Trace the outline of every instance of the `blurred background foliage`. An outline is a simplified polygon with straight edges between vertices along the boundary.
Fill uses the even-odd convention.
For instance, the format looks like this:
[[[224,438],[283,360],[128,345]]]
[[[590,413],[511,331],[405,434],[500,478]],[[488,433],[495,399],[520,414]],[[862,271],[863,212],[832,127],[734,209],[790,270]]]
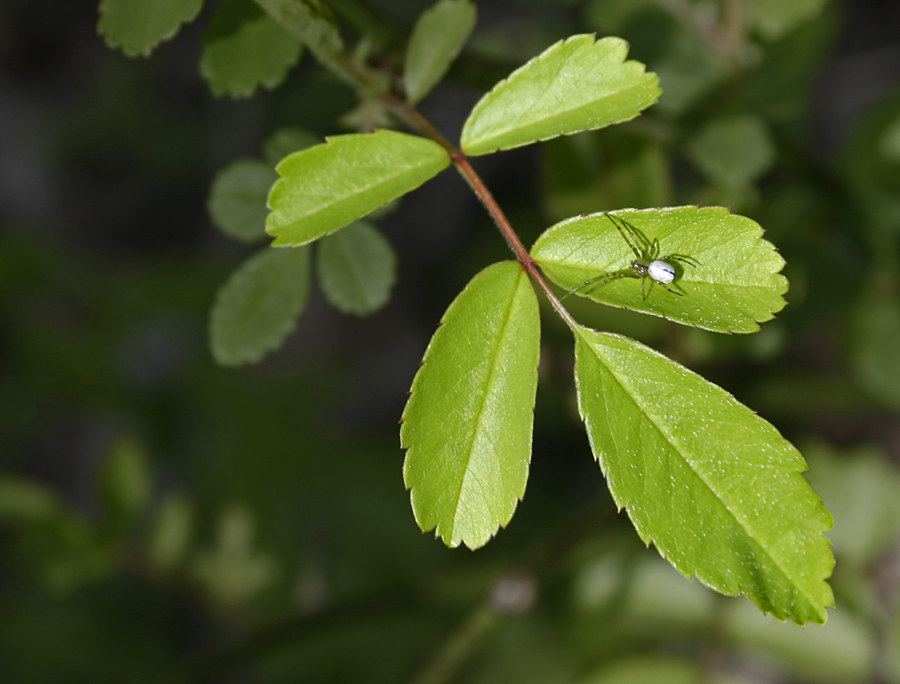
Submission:
[[[217,98],[216,62],[229,56],[202,51],[215,3],[149,59],[132,60],[106,48],[96,34],[97,2],[4,0],[0,12],[0,681],[12,684],[87,682],[440,682],[574,684],[833,682],[900,682],[900,251],[900,5],[890,0],[511,0],[480,3],[477,31],[446,81],[421,108],[451,138],[484,89],[556,40],[580,31],[623,36],[633,56],[661,75],[660,104],[633,122],[475,161],[526,244],[553,222],[580,212],[688,203],[724,204],[759,221],[787,260],[789,306],[756,335],[727,337],[570,299],[573,312],[585,324],[638,337],[725,387],[800,445],[811,466],[809,479],[834,515],[836,608],[825,627],[784,625],[763,616],[745,599],[727,599],[682,578],[638,541],[625,516],[617,515],[579,425],[571,380],[571,342],[560,320],[546,315],[530,488],[509,528],[478,553],[448,549],[416,528],[403,487],[396,423],[423,350],[447,303],[478,270],[508,252],[463,180],[446,172],[377,221],[397,253],[398,280],[386,309],[368,318],[347,317],[328,305],[317,285],[298,328],[283,348],[257,366],[233,370],[215,365],[207,340],[208,311],[222,282],[252,250],[213,228],[205,205],[216,172],[237,159],[271,157],[272,132],[291,126],[322,137],[381,117],[305,55],[279,88],[242,99]],[[372,56],[397,65],[422,0],[334,0],[331,5],[351,42],[365,35]]]

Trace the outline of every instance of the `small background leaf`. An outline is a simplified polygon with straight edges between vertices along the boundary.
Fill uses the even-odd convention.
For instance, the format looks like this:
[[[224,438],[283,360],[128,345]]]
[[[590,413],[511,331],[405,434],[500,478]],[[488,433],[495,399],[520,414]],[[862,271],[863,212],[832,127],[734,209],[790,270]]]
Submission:
[[[189,22],[196,18],[202,7],[202,0],[101,0],[99,7],[100,17],[97,28],[110,47],[119,48],[128,56],[149,56],[155,47],[164,40],[170,39],[176,35],[182,23]]]
[[[801,475],[807,466],[798,451],[771,426],[717,386],[631,339],[578,327],[576,333],[576,378],[579,406],[593,448],[618,507],[625,507],[641,538],[653,544],[686,577],[696,576],[705,584],[727,595],[745,594],[764,611],[782,620],[826,622],[826,607],[834,606],[831,590],[824,580],[831,574],[833,559],[824,532],[832,527],[832,518]]]
[[[433,529],[452,548],[462,543],[472,549],[484,545],[500,526],[507,524],[525,490],[530,457],[540,341],[538,302],[526,273],[517,262],[499,262],[479,273],[450,305],[425,353],[423,364],[415,378],[403,417],[400,442],[407,451],[403,472],[417,522],[423,530]]]
[[[660,92],[656,74],[645,72],[644,64],[625,60],[628,45],[623,40],[611,37],[595,41],[594,35],[577,35],[555,44],[502,81],[476,105],[465,124],[460,145],[468,155],[479,155],[512,148],[563,135],[596,128],[631,119],[655,102]]]
[[[268,204],[271,210],[266,223],[267,232],[277,238],[273,244],[279,246],[305,244],[341,228],[386,203],[416,188],[448,166],[451,162],[448,153],[433,141],[420,137],[381,129],[375,133],[342,135],[329,138],[326,143],[290,155],[278,165],[277,170],[282,177],[271,189]]]
[[[260,85],[271,90],[282,82],[291,68],[299,61],[302,51],[302,44],[251,0],[226,0],[217,8],[204,33],[204,49],[200,62],[200,71],[215,95],[227,94],[233,97],[249,97]]]
[[[698,267],[684,266],[684,276],[676,282],[686,294],[678,297],[655,285],[644,301],[639,279],[622,278],[592,290],[587,296],[596,301],[661,316],[677,322],[719,332],[751,333],[759,329],[758,323],[769,319],[786,305],[781,295],[787,290],[787,280],[779,274],[784,262],[773,246],[762,238],[762,229],[751,219],[729,213],[727,208],[687,206],[661,209],[611,211],[644,232],[650,240],[659,239],[662,256],[673,253],[688,255],[700,261]],[[563,221],[542,234],[530,253],[553,281],[571,291],[596,275],[629,267],[635,256],[606,214],[593,214]]]
[[[314,133],[303,128],[297,127],[284,127],[278,129],[263,142],[263,151],[265,160],[272,165],[273,169],[277,166],[279,162],[292,153],[323,143],[322,138]]]
[[[829,0],[792,0],[788,2],[781,0],[757,0],[752,4],[754,25],[761,35],[769,40],[775,40],[788,33],[801,24],[813,18],[821,12]]]
[[[404,80],[407,97],[410,102],[416,103],[423,99],[443,77],[462,48],[475,25],[477,16],[477,7],[468,0],[439,0],[435,5],[422,13],[414,29],[405,58]]]
[[[369,315],[384,306],[389,300],[391,290],[396,280],[396,256],[388,240],[371,224],[361,221],[353,223],[338,233],[324,237],[317,247],[317,266],[320,285],[328,301],[340,311],[361,316]]]
[[[896,278],[886,273],[876,273],[871,278],[857,304],[850,331],[850,358],[858,382],[869,394],[891,407],[900,407],[900,296]]]
[[[693,162],[710,180],[726,186],[739,187],[753,182],[769,169],[775,160],[776,148],[762,120],[758,116],[740,115],[713,120],[688,142],[688,151]]]
[[[243,159],[235,162],[219,172],[213,181],[207,206],[212,222],[228,236],[247,243],[261,240],[266,236],[265,227],[267,214],[266,199],[271,188],[278,178],[276,171],[268,163],[255,159]]]
[[[308,249],[279,250],[266,248],[251,257],[234,273],[220,290],[211,313],[210,328],[211,347],[214,358],[222,365],[235,366],[258,362],[269,352],[279,347],[293,330],[308,301],[311,283]]]

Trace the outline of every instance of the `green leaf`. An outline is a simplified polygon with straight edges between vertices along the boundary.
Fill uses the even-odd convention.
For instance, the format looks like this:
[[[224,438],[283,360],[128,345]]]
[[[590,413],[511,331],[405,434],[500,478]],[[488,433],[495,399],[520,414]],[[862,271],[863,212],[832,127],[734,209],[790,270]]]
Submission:
[[[150,496],[152,484],[152,477],[142,445],[132,438],[121,438],[112,448],[101,474],[101,489],[104,506],[104,522],[107,532],[115,538],[121,538],[126,535],[142,511]]]
[[[649,240],[659,239],[660,258],[670,254],[680,254],[695,258],[700,265],[683,267],[683,275],[674,283],[685,294],[677,296],[657,285],[650,288],[645,300],[642,293],[642,280],[634,278],[621,278],[595,288],[583,288],[578,294],[602,303],[660,316],[681,323],[719,332],[751,333],[759,329],[758,323],[769,319],[786,305],[781,295],[787,290],[787,280],[779,273],[784,263],[772,244],[762,239],[762,228],[751,219],[730,213],[726,207],[685,207],[609,212],[641,230]],[[601,274],[630,268],[635,256],[606,213],[576,217],[562,222],[545,231],[534,245],[531,254],[548,276],[561,287],[572,290]]]
[[[322,6],[318,1],[290,0],[255,0],[273,19],[295,36],[310,50],[321,63],[348,82],[355,84],[359,81],[358,77],[352,70],[345,59],[343,41],[331,15]]]
[[[207,206],[212,222],[228,236],[247,243],[258,241],[266,236],[265,227],[268,212],[266,202],[269,191],[278,178],[277,172],[268,164],[258,159],[242,159],[233,163],[218,173],[212,184]]]
[[[792,0],[788,2],[781,0],[757,0],[752,4],[754,25],[761,35],[769,40],[775,40],[788,33],[801,24],[813,18],[821,12],[828,0]]]
[[[149,56],[153,49],[161,42],[172,38],[178,31],[182,23],[193,21],[202,9],[202,0],[101,0],[99,6],[100,16],[97,29],[110,47],[119,48],[128,56]]]
[[[590,675],[578,680],[578,684],[645,684],[654,683],[677,684],[706,684],[710,681],[702,673],[697,663],[679,658],[650,656],[625,658],[604,666]]]
[[[625,61],[628,43],[618,38],[606,38],[596,41],[592,35],[576,35],[556,44],[511,74],[507,80],[502,81],[475,106],[463,129],[461,145],[466,154],[473,156],[513,148],[554,137],[602,127],[636,117],[641,110],[653,104],[659,95],[658,76],[645,71],[644,65],[634,61]]]
[[[900,290],[894,277],[885,273],[879,273],[872,276],[856,306],[856,310],[852,319],[850,343],[850,358],[858,383],[870,394],[892,408],[900,407],[900,319]]]
[[[444,149],[429,139],[381,129],[375,133],[342,135],[328,138],[326,143],[290,155],[278,165],[277,170],[282,177],[272,188],[267,202],[271,210],[266,223],[267,232],[276,238],[273,244],[277,246],[305,244],[341,228],[386,203],[418,187],[450,164],[450,157]]]
[[[369,315],[383,307],[389,300],[391,291],[396,279],[396,257],[388,240],[372,225],[364,222],[356,222],[339,232],[321,239],[317,252],[317,264],[320,285],[328,301],[340,311],[361,316]]]
[[[59,500],[52,490],[40,484],[25,479],[2,474],[0,478],[0,523],[12,522],[17,523],[45,523],[57,514],[61,507]]]
[[[727,186],[735,187],[752,183],[765,173],[776,160],[776,148],[763,122],[758,116],[740,115],[713,120],[688,142],[687,149],[694,164],[712,181]]]
[[[720,388],[638,342],[617,335],[601,333],[576,326],[576,375],[579,409],[587,428],[589,440],[617,506],[626,508],[643,542],[653,544],[681,573],[728,595],[745,594],[762,610],[782,620],[826,622],[826,607],[833,606],[832,591],[825,581],[834,566],[825,531],[832,527],[832,518],[800,473],[807,469],[801,454],[771,426]]]
[[[283,159],[294,152],[306,149],[322,143],[321,137],[303,128],[297,127],[284,127],[278,129],[266,139],[262,146],[265,159],[274,168]],[[277,175],[275,175],[272,182],[277,179]]]
[[[276,250],[266,248],[251,257],[234,273],[220,290],[211,313],[210,327],[211,349],[214,357],[221,365],[234,366],[258,362],[269,352],[279,348],[296,326],[298,318],[307,305],[311,286],[309,255],[308,249]]]
[[[204,49],[200,62],[200,73],[209,83],[211,91],[216,95],[229,95],[233,97],[249,97],[260,85],[271,90],[283,81],[292,67],[299,61],[302,51],[302,43],[276,22],[251,0],[226,0],[217,8],[204,33]]]
[[[426,350],[422,365],[415,378],[403,417],[401,444],[407,450],[403,477],[411,492],[412,507],[419,526],[426,531],[434,528],[448,546],[481,547],[511,518],[518,501],[524,494],[530,457],[540,338],[537,298],[522,267],[516,262],[499,262],[479,273],[448,308],[436,333]]]
[[[475,26],[477,14],[477,7],[468,0],[439,0],[434,6],[422,13],[417,22],[411,37],[405,60],[404,80],[407,97],[410,102],[416,103],[423,99],[443,77],[458,54]]]
[[[170,494],[162,501],[153,522],[147,546],[147,555],[155,568],[165,572],[173,570],[182,563],[189,548],[194,526],[194,513],[190,500],[180,494]]]

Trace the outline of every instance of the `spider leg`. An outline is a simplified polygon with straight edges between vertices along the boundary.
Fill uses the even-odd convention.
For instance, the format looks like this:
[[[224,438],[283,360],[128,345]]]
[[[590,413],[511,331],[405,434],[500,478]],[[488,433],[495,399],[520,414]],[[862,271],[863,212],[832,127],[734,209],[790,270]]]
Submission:
[[[645,255],[644,251],[645,247],[636,234],[637,229],[619,217],[613,217],[613,215],[606,213],[606,217],[610,220],[622,236],[637,259],[643,259]],[[646,238],[641,233],[641,237]]]
[[[657,259],[659,255],[659,245],[658,238],[654,238],[650,246],[647,257],[647,261],[652,261]]]
[[[685,294],[681,288],[674,283],[666,285],[667,284],[660,283],[661,287],[662,287],[666,290],[672,294],[679,296],[684,296]]]
[[[674,253],[666,256],[661,259],[664,261],[669,261],[667,262],[676,261],[693,267],[697,267],[701,264],[698,260],[690,256],[681,254]]]
[[[597,276],[586,281],[579,286],[571,290],[562,297],[560,301],[564,300],[573,294],[576,294],[584,288],[589,288],[581,293],[586,296],[595,290],[613,280],[628,277],[636,277],[629,268],[624,270],[604,273]]]

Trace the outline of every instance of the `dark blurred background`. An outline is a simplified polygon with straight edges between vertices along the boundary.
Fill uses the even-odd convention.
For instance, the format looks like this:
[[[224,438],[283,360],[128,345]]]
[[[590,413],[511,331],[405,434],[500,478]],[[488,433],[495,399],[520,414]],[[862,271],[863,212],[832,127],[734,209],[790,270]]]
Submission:
[[[97,2],[3,0],[0,20],[0,682],[426,682],[429,669],[462,643],[448,681],[471,682],[766,682],[899,682],[900,397],[900,5],[895,0],[783,1],[811,8],[787,28],[751,28],[736,67],[658,2],[531,0],[480,3],[477,29],[459,64],[421,109],[451,139],[486,87],[560,38],[583,31],[625,37],[632,56],[661,75],[661,102],[636,122],[485,158],[476,165],[527,245],[556,220],[584,211],[684,203],[724,204],[759,221],[788,262],[789,307],[754,336],[719,336],[639,315],[572,304],[580,321],[644,340],[720,384],[776,425],[809,457],[812,483],[835,516],[837,609],[826,628],[783,626],[760,617],[745,599],[726,599],[682,578],[642,547],[624,515],[616,515],[579,423],[571,380],[571,340],[550,311],[546,315],[529,491],[508,528],[477,553],[448,549],[416,527],[403,486],[397,423],[419,360],[445,307],[474,274],[509,251],[461,177],[448,170],[377,221],[398,254],[398,278],[388,307],[366,319],[339,314],[316,289],[295,333],[258,366],[219,368],[210,355],[206,323],[217,289],[254,249],[225,236],[211,224],[205,207],[215,173],[238,158],[261,156],[263,141],[281,126],[299,126],[321,136],[348,131],[339,120],[356,105],[355,95],[306,55],[280,87],[240,100],[213,97],[198,71],[203,31],[216,2],[146,59],[125,57],[97,36]],[[520,616],[484,619],[482,599],[498,580],[522,568],[538,599]],[[402,36],[428,4],[414,0],[380,0],[371,7]],[[694,4],[715,17],[717,2]]]

